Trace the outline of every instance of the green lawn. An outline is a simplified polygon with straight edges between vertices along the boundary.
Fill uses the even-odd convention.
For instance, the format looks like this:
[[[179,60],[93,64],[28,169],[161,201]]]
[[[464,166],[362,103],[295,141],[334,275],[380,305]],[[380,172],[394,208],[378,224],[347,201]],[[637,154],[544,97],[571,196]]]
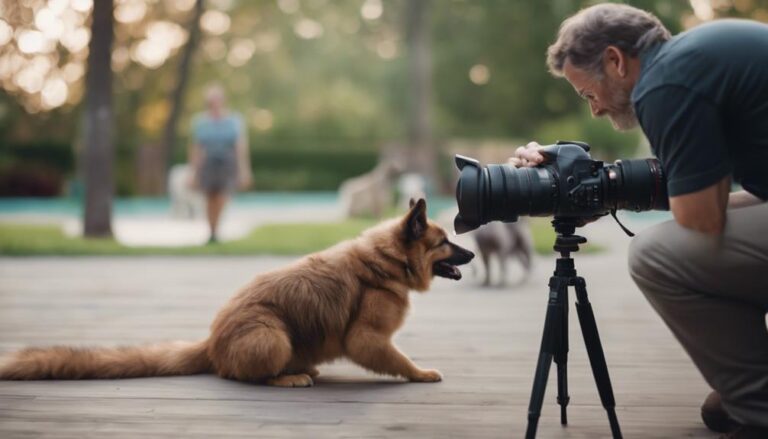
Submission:
[[[129,247],[122,245],[111,239],[88,239],[67,237],[56,225],[31,225],[0,223],[0,255],[13,256],[78,255],[300,255],[324,249],[342,240],[356,236],[363,230],[375,224],[375,220],[351,220],[337,223],[269,224],[256,228],[247,236],[239,240],[204,246],[172,247]],[[536,251],[541,254],[551,254],[554,234],[547,220],[541,219],[530,220]],[[595,246],[587,245],[584,250],[588,252],[596,250]]]

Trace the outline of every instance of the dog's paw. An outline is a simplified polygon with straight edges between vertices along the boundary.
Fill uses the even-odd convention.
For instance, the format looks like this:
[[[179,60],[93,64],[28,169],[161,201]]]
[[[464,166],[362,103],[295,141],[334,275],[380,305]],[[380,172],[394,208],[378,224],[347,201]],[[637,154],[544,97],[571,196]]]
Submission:
[[[442,380],[442,376],[440,372],[436,370],[431,369],[429,370],[419,370],[417,374],[411,377],[410,376],[410,381],[415,382],[438,382]]]
[[[317,377],[319,374],[319,372],[317,368],[315,367],[311,367],[304,372],[312,378],[313,378]]]
[[[283,375],[267,380],[268,385],[280,387],[310,387],[314,384],[312,379],[309,375],[301,373],[303,374]]]

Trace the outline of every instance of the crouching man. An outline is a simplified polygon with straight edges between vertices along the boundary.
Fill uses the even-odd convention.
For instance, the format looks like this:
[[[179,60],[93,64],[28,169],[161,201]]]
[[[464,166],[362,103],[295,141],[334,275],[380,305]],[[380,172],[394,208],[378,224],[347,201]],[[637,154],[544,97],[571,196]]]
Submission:
[[[548,65],[553,76],[564,77],[589,104],[593,116],[607,116],[618,131],[640,125],[666,172],[673,220],[653,227],[636,236],[630,248],[629,269],[635,282],[678,339],[713,390],[702,405],[702,417],[708,427],[731,438],[768,438],[768,332],[765,327],[768,303],[768,191],[768,25],[744,20],[717,20],[673,36],[652,14],[626,5],[600,4],[581,11],[562,23],[556,42],[548,49]],[[510,162],[518,166],[536,166],[543,161],[535,143],[519,148]],[[739,182],[744,190],[730,193],[732,181]]]

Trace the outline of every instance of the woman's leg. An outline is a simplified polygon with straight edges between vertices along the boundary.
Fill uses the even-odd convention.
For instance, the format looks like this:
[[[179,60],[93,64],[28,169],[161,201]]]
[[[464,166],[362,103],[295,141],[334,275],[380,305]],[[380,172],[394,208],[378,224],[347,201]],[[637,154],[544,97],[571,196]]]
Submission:
[[[210,238],[209,242],[217,242],[217,234],[220,218],[228,198],[228,194],[225,192],[209,192],[207,195],[207,202],[206,206],[207,212],[207,216],[210,232]]]

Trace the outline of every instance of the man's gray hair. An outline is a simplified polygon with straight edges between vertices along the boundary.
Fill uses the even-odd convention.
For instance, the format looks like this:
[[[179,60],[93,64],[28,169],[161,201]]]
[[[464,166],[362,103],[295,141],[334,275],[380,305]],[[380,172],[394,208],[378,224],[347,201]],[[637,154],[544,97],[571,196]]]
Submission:
[[[609,46],[615,46],[630,56],[635,57],[643,50],[660,42],[671,39],[671,34],[655,16],[645,11],[626,5],[609,3],[596,5],[582,10],[564,21],[560,27],[557,39],[548,49],[547,63],[550,71],[554,76],[562,77],[564,64],[568,61],[572,65],[600,77],[603,75],[603,52]]]

